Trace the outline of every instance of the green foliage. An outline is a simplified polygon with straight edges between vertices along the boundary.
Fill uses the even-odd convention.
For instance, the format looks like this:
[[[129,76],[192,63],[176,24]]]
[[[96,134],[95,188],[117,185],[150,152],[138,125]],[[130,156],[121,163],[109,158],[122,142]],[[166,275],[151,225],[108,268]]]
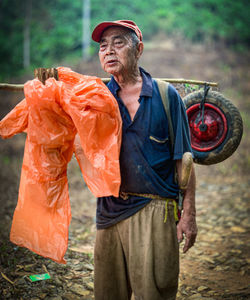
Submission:
[[[3,160],[4,164],[9,165],[11,160],[10,161],[10,157],[8,156],[4,156],[0,158]]]
[[[250,45],[250,31],[249,4],[248,0],[161,0],[150,1],[146,0],[129,0],[125,1],[113,0],[104,2],[100,0],[91,0],[91,29],[101,21],[119,19],[132,19],[138,24],[143,33],[144,39],[148,40],[161,31],[170,36],[181,35],[193,41],[202,42],[207,40],[216,41],[222,40],[229,45],[242,49]],[[37,67],[56,66],[69,57],[76,57],[81,58],[82,30],[82,0],[70,1],[66,0],[42,1],[22,0],[0,0],[0,61],[1,65],[0,80],[23,70],[23,30],[27,13],[25,4],[32,2],[32,17],[30,27],[30,46],[31,68]],[[94,42],[90,48],[97,50],[97,46]]]

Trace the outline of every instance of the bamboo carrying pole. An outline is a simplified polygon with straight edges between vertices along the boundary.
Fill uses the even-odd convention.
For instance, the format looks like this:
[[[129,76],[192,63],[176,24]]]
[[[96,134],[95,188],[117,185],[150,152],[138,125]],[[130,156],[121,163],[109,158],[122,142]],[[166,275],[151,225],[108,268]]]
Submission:
[[[58,81],[58,73],[56,68],[38,68],[34,70],[34,74],[38,79],[44,83],[49,77],[53,77],[57,79]],[[193,80],[182,79],[164,78],[156,78],[167,82],[179,84],[183,83],[197,85],[208,85],[212,87],[217,87],[218,83],[214,82],[210,82]],[[0,90],[17,91],[23,91],[24,85],[22,84],[16,84],[0,83]],[[110,80],[110,78],[101,78],[101,79],[104,83],[108,83]]]
[[[203,85],[207,84],[209,86],[214,87],[218,87],[218,83],[214,82],[209,82],[193,80],[181,79],[160,78],[159,78],[156,78],[170,83],[183,83],[197,85]],[[16,84],[0,83],[0,90],[17,91],[22,91],[24,86],[23,84]],[[110,80],[110,78],[101,78],[101,79],[104,83],[108,83]]]

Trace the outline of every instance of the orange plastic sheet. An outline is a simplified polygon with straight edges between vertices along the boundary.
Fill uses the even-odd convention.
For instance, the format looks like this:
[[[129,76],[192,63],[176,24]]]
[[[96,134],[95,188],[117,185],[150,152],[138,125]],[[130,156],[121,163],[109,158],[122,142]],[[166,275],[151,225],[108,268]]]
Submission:
[[[79,136],[75,140],[74,148],[76,157],[80,166],[85,182],[96,197],[108,196],[111,195],[118,196],[121,181],[119,159],[121,140],[121,130],[122,122],[117,102],[104,83],[99,78],[81,75],[72,71],[67,68],[58,68],[59,79],[64,82],[67,87],[66,93],[69,89],[72,94],[70,97],[64,96],[61,102],[62,107],[71,117],[77,130]]]
[[[47,80],[45,86],[37,79],[27,82],[24,87],[25,97],[0,123],[0,134],[2,138],[8,138],[25,130],[27,133],[17,207],[14,213],[10,237],[11,241],[20,246],[26,247],[37,253],[60,263],[65,263],[64,257],[68,243],[68,229],[71,218],[67,176],[67,164],[71,159],[74,151],[81,168],[83,176],[88,186],[95,196],[118,195],[120,184],[119,154],[121,139],[121,119],[116,101],[101,80],[95,77],[84,76],[62,67],[58,68],[60,82],[52,78]]]

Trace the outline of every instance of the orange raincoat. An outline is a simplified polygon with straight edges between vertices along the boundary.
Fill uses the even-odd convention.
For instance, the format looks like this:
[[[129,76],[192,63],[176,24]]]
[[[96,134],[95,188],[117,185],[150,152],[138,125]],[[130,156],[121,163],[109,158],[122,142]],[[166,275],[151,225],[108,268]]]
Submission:
[[[27,82],[24,87],[25,97],[0,123],[0,134],[2,138],[8,138],[25,130],[27,133],[19,192],[18,203],[14,213],[10,237],[11,241],[17,244],[60,263],[65,263],[64,257],[68,243],[68,229],[71,217],[69,197],[68,195],[67,164],[71,160],[74,150],[84,178],[90,190],[98,197],[111,195],[118,196],[120,183],[119,155],[121,139],[121,120],[117,103],[115,99],[101,80],[95,77],[81,75],[61,66],[58,70],[60,82],[52,78],[48,79],[44,85],[37,79]]]

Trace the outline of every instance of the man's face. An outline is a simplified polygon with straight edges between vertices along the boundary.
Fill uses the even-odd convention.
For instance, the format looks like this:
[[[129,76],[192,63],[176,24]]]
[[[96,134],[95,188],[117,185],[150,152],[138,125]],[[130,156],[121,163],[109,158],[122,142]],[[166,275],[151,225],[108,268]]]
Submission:
[[[99,56],[100,62],[102,67],[106,72],[115,76],[127,73],[134,69],[137,63],[136,51],[133,46],[132,41],[127,30],[121,27],[111,27],[104,31],[100,43]]]

